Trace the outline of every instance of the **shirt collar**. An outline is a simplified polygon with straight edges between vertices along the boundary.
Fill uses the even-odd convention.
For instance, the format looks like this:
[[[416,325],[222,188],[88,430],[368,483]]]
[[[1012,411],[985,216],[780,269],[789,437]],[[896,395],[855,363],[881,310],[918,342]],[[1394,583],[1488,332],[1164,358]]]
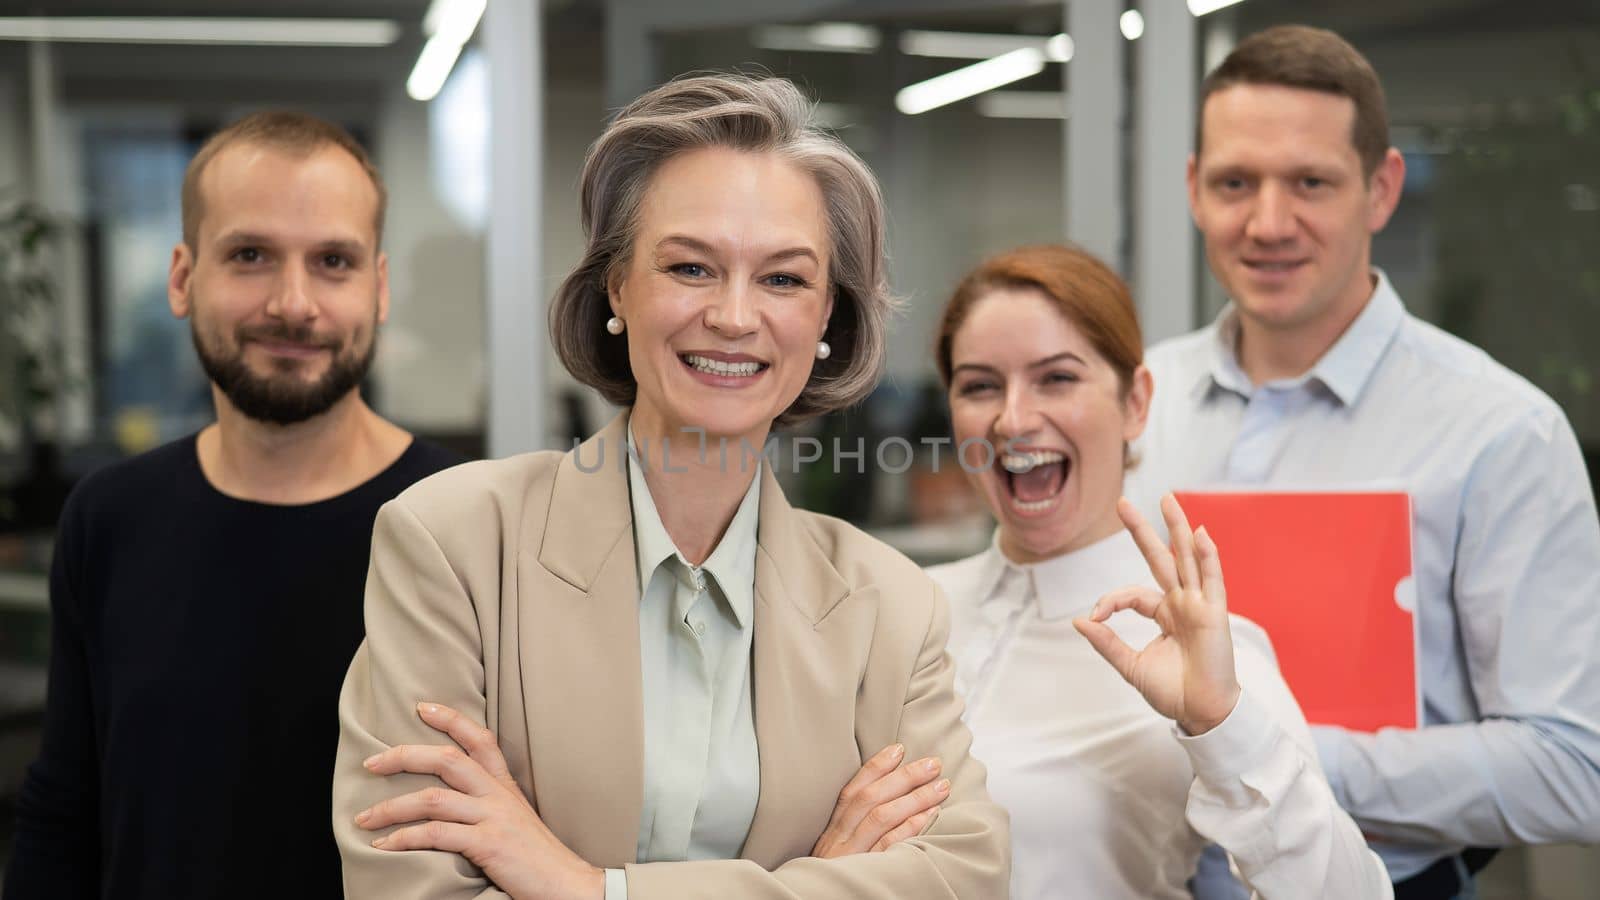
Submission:
[[[1058,619],[1086,615],[1098,599],[1106,593],[1131,581],[1149,581],[1148,568],[1131,535],[1120,528],[1115,534],[1082,548],[1033,564],[1018,564],[1008,559],[1000,549],[998,532],[985,556],[978,583],[979,596],[986,599],[997,596],[999,586],[1008,574],[1014,573],[1024,578],[1037,602],[1041,618]]]
[[[1030,567],[1041,615],[1046,620],[1086,615],[1102,595],[1132,581],[1149,582],[1148,568],[1132,536],[1126,530],[1120,529],[1113,534],[1083,548],[1045,560]]]
[[[1404,319],[1404,306],[1384,272],[1373,268],[1377,283],[1370,300],[1352,324],[1305,375],[1279,383],[1288,387],[1314,380],[1320,383],[1345,406],[1355,403],[1361,395]],[[1255,388],[1236,360],[1239,324],[1236,306],[1230,301],[1213,323],[1214,338],[1211,366],[1203,372],[1197,387],[1215,386],[1246,397],[1250,397]]]
[[[722,539],[700,568],[712,576],[741,628],[749,627],[752,616],[761,473],[759,461],[754,476]],[[668,560],[676,560],[673,576],[693,588],[688,579],[693,568],[675,546],[662,523],[640,466],[636,464],[637,448],[631,426],[628,430],[628,452],[629,489],[632,506],[636,553],[641,593],[657,568]]]
[[[1353,404],[1360,396],[1404,319],[1404,306],[1384,272],[1374,269],[1378,283],[1367,305],[1345,332],[1317,363],[1311,374],[1318,379],[1346,406]]]
[[[975,596],[984,601],[997,595],[997,588],[1007,572],[1017,568],[1005,556],[1000,549],[999,541],[1000,531],[996,528],[987,551],[983,554],[979,570]]]

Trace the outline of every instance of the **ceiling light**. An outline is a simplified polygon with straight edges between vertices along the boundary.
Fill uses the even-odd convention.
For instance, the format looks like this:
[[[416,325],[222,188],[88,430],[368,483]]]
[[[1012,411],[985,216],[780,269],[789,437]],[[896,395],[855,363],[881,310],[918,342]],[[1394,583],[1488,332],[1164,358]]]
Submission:
[[[1045,47],[1045,56],[1050,62],[1063,63],[1069,62],[1074,53],[1075,46],[1070,36],[1064,33],[1060,33],[1046,40]]]
[[[1041,72],[1046,64],[1045,52],[1035,47],[1024,47],[903,88],[896,94],[895,105],[903,114],[916,115],[1014,82]]]
[[[400,36],[400,25],[393,20],[369,19],[174,17],[0,17],[0,40],[166,44],[292,45],[304,46],[383,46],[393,43]]]
[[[978,97],[977,110],[981,116],[994,118],[1059,119],[1067,118],[1066,94],[1060,92],[1027,91],[993,91]]]
[[[1145,24],[1142,14],[1137,9],[1130,9],[1121,14],[1119,21],[1120,31],[1129,42],[1137,40],[1144,34]]]
[[[1199,17],[1233,5],[1243,0],[1187,0],[1187,6],[1192,15]]]
[[[751,42],[758,48],[774,50],[824,52],[871,53],[879,47],[881,40],[878,28],[850,23],[821,23],[808,26],[780,25],[757,28]]]
[[[1072,56],[1072,42],[1066,34],[1059,34],[1049,38],[1026,35],[914,30],[902,32],[899,43],[901,52],[908,55],[940,58],[989,59],[1020,49],[1030,48],[1042,51],[1051,62],[1064,62]]]
[[[406,82],[406,89],[409,96],[419,101],[433,100],[443,86],[463,48],[476,29],[485,9],[486,0],[433,0],[424,16],[423,29],[428,38]]]

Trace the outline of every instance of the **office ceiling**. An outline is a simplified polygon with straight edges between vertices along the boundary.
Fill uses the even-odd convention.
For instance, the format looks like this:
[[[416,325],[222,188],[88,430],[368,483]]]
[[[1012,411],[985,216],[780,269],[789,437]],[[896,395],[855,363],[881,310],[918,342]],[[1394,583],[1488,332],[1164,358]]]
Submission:
[[[422,43],[421,22],[430,0],[0,0],[0,15],[63,15],[388,18],[402,23],[401,39],[383,48],[265,48],[59,44],[54,57],[68,95],[147,100],[172,91],[174,83],[188,82],[190,91],[246,101],[321,94],[351,102],[367,102],[405,77]],[[1359,44],[1367,38],[1404,40],[1410,30],[1421,36],[1441,36],[1454,32],[1499,33],[1518,28],[1541,29],[1600,26],[1600,4],[1592,0],[1346,0],[1313,6],[1301,0],[1246,0],[1226,12],[1244,33],[1270,23],[1296,20],[1335,28]],[[746,24],[769,8],[775,22],[807,9],[810,16],[909,27],[1049,33],[1059,26],[1061,6],[1049,0],[842,0],[834,4],[794,4],[784,0],[670,0],[703,23],[711,10],[728,10]],[[546,68],[552,84],[602,78],[606,9],[643,5],[649,0],[546,0]],[[20,44],[0,42],[0,68],[21,66]]]

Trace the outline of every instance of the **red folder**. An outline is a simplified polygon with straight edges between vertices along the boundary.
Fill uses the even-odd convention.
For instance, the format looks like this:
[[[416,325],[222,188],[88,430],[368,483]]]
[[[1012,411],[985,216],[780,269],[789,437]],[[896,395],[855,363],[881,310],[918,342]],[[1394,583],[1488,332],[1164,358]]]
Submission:
[[[1295,492],[1230,490],[1178,492],[1176,496],[1194,528],[1204,525],[1220,550],[1230,611],[1258,623],[1270,636],[1284,677],[1311,724],[1330,724],[1370,732],[1386,727],[1417,728],[1420,711],[1413,573],[1411,503],[1404,492]]]

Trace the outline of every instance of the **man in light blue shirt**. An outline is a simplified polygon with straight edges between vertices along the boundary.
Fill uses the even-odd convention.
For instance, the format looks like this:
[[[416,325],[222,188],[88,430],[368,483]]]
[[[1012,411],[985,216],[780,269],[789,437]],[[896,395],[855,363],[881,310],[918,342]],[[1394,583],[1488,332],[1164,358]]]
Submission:
[[[1472,346],[1409,315],[1385,276],[1371,265],[1371,237],[1386,224],[1399,200],[1406,166],[1388,140],[1384,98],[1375,74],[1359,53],[1331,32],[1288,26],[1245,39],[1202,86],[1201,126],[1188,174],[1191,205],[1211,269],[1233,300],[1210,327],[1151,349],[1146,360],[1156,384],[1149,426],[1127,492],[1147,513],[1166,490],[1213,485],[1364,487],[1401,484],[1412,496],[1424,728],[1367,735],[1330,727],[1313,729],[1334,792],[1386,861],[1399,899],[1465,896],[1491,848],[1520,843],[1600,841],[1600,572],[1600,523],[1575,433],[1552,399]]]

